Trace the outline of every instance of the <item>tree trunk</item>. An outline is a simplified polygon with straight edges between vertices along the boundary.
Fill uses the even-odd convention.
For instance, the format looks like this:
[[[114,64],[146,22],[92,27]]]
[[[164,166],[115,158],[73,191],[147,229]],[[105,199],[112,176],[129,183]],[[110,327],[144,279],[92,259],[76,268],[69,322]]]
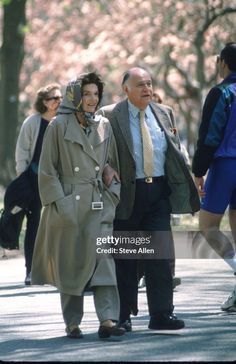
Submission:
[[[14,156],[16,131],[18,123],[18,112],[19,90],[19,80],[22,63],[24,56],[24,31],[26,23],[25,9],[27,0],[13,0],[3,6],[3,40],[1,50],[0,68],[1,72],[0,95],[0,164],[1,168],[0,177],[0,184],[6,185],[15,173],[14,162]]]

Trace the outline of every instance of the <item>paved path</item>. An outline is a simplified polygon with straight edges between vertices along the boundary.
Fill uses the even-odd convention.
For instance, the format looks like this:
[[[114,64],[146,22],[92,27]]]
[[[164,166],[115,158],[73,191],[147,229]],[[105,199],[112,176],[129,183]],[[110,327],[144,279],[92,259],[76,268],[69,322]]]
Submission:
[[[174,295],[175,309],[176,314],[186,322],[186,328],[179,331],[155,331],[147,329],[148,321],[145,288],[139,290],[139,315],[133,319],[133,332],[122,337],[103,340],[99,340],[97,336],[98,323],[94,310],[92,295],[85,295],[85,314],[81,328],[84,333],[84,338],[80,340],[72,340],[65,337],[64,326],[60,309],[59,294],[55,288],[48,286],[34,286],[26,287],[23,283],[25,270],[23,256],[10,251],[5,259],[0,258],[0,361],[103,361],[107,362],[118,361],[230,361],[236,361],[236,313],[226,314],[220,310],[220,304],[230,293],[236,281],[225,263],[219,259],[187,259],[177,260],[176,273],[182,280],[182,284],[176,288]]]

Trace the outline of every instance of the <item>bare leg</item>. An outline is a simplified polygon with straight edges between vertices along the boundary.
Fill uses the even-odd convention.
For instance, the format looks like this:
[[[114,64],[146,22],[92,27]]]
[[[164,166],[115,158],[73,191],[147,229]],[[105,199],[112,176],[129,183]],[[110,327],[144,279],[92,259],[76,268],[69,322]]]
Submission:
[[[217,214],[209,212],[205,210],[201,209],[199,213],[199,228],[202,233],[206,239],[208,243],[220,257],[224,258],[232,256],[234,249],[230,241],[227,236],[220,231],[220,224],[223,218],[223,214]],[[236,211],[235,213],[235,222],[236,220]]]

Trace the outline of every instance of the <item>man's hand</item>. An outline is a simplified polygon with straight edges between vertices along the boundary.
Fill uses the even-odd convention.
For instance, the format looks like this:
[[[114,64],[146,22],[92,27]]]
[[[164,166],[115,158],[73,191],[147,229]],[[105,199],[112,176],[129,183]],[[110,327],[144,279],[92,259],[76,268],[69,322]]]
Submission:
[[[204,185],[204,177],[195,177],[194,175],[194,180],[196,187],[198,191],[198,193],[200,197],[204,197],[205,196]]]
[[[109,187],[114,177],[118,183],[119,181],[120,183],[120,178],[118,173],[111,167],[107,164],[104,169],[103,171],[103,175],[102,176],[104,184],[108,187]]]

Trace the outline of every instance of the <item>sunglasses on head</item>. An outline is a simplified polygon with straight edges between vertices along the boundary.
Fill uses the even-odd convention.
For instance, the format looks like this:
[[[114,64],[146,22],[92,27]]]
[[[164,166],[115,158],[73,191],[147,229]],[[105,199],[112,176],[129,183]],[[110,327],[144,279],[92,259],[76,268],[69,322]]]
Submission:
[[[60,96],[54,96],[50,97],[46,99],[47,101],[52,100],[59,101],[64,97]]]

